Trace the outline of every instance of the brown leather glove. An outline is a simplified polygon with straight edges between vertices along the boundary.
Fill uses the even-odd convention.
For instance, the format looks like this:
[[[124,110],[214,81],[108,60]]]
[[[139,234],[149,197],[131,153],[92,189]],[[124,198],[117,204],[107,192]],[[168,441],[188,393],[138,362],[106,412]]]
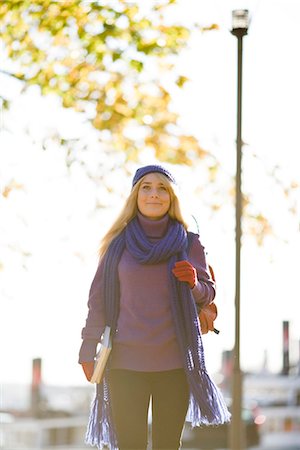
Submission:
[[[197,282],[197,273],[195,268],[188,262],[190,261],[183,260],[182,261],[178,261],[176,262],[174,267],[172,270],[173,273],[177,279],[183,282],[187,282],[190,288],[192,289],[195,285]]]
[[[92,361],[88,362],[82,362],[81,365],[87,380],[90,381],[93,373],[94,371],[94,362]]]

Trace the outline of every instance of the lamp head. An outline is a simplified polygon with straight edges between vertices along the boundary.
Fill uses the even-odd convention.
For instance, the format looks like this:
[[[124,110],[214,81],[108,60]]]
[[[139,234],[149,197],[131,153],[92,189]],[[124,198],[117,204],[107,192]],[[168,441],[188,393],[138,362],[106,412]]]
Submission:
[[[239,10],[233,10],[232,13],[232,28],[231,33],[237,37],[241,37],[247,34],[248,29],[249,25],[249,11],[247,10],[237,9]]]

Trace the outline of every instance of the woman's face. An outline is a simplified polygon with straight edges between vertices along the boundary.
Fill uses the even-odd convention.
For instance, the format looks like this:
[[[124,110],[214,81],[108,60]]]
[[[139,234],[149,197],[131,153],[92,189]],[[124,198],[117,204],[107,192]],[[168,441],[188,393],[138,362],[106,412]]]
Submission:
[[[150,173],[145,176],[140,185],[138,193],[137,201],[138,211],[146,217],[153,220],[157,220],[163,217],[168,211],[170,207],[171,201],[170,195],[167,188],[156,173]]]

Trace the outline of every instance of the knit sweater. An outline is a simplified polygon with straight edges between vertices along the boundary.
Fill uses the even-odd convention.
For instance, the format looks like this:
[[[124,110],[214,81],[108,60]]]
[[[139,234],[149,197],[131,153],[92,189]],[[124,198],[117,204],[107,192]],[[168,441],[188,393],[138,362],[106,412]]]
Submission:
[[[171,301],[167,269],[167,262],[146,265],[138,263],[125,248],[118,267],[118,272],[120,283],[120,310],[116,335],[114,339],[110,363],[110,367],[142,371],[158,371],[169,370],[182,367],[182,361],[176,337],[171,308]],[[101,260],[90,289],[86,324],[82,331],[83,342],[80,351],[79,362],[93,361],[96,351],[96,346],[99,341],[105,325],[104,303],[101,295],[103,280],[103,263]],[[197,269],[198,281],[192,291],[194,299],[199,305],[203,306],[213,301],[215,294],[215,287],[207,266],[204,249],[198,235],[194,235],[189,254],[189,261]],[[138,219],[149,241],[155,242],[164,236],[168,229],[169,219],[168,215],[157,221],[150,220],[138,213]]]

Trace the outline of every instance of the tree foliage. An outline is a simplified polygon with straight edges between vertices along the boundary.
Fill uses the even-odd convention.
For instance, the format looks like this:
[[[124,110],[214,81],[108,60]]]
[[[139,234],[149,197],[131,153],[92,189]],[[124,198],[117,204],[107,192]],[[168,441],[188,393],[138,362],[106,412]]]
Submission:
[[[177,57],[186,47],[193,28],[201,29],[198,24],[188,28],[172,19],[172,9],[177,0],[138,1],[114,0],[87,1],[83,0],[34,0],[5,0],[0,3],[0,50],[3,54],[0,73],[20,81],[24,90],[34,85],[39,87],[43,95],[54,94],[60,98],[63,106],[79,112],[97,131],[101,150],[125,155],[127,161],[136,160],[142,150],[150,150],[159,160],[180,164],[192,164],[206,157],[208,185],[215,185],[216,192],[210,197],[211,209],[217,211],[224,202],[224,197],[233,198],[235,193],[230,191],[232,185],[224,189],[218,185],[218,161],[200,146],[198,141],[193,135],[186,135],[180,127],[178,114],[172,110],[172,93],[185,85],[187,79],[177,68]],[[260,243],[271,230],[270,222],[261,211],[253,209],[251,195],[245,192],[244,199],[245,214],[248,218],[249,233],[255,235]],[[56,139],[66,151],[66,161],[69,166],[78,161],[86,148],[86,143],[76,139],[68,140],[56,135]],[[290,202],[290,212],[295,215],[297,210],[294,198],[295,187],[293,180],[290,185],[282,187]],[[6,199],[11,192],[22,188],[18,180],[11,179],[2,192]],[[89,172],[89,177],[102,181],[103,174],[97,170],[97,174]],[[9,96],[2,99],[4,106],[9,106]],[[217,27],[213,25],[202,29],[203,32]]]
[[[141,149],[151,149],[159,159],[171,162],[188,164],[196,158],[203,157],[205,153],[195,137],[183,133],[178,124],[178,116],[171,108],[170,90],[182,87],[186,81],[185,77],[176,70],[176,55],[186,46],[190,33],[188,28],[166,19],[175,0],[158,0],[154,2],[129,2],[125,0],[109,0],[97,1],[69,0],[53,1],[49,0],[23,1],[2,1],[0,7],[0,25],[2,45],[7,59],[12,62],[4,72],[24,82],[24,89],[31,85],[38,85],[43,94],[54,93],[61,97],[63,106],[81,112],[100,133],[100,137],[113,149],[125,152],[128,159],[135,159]]]

